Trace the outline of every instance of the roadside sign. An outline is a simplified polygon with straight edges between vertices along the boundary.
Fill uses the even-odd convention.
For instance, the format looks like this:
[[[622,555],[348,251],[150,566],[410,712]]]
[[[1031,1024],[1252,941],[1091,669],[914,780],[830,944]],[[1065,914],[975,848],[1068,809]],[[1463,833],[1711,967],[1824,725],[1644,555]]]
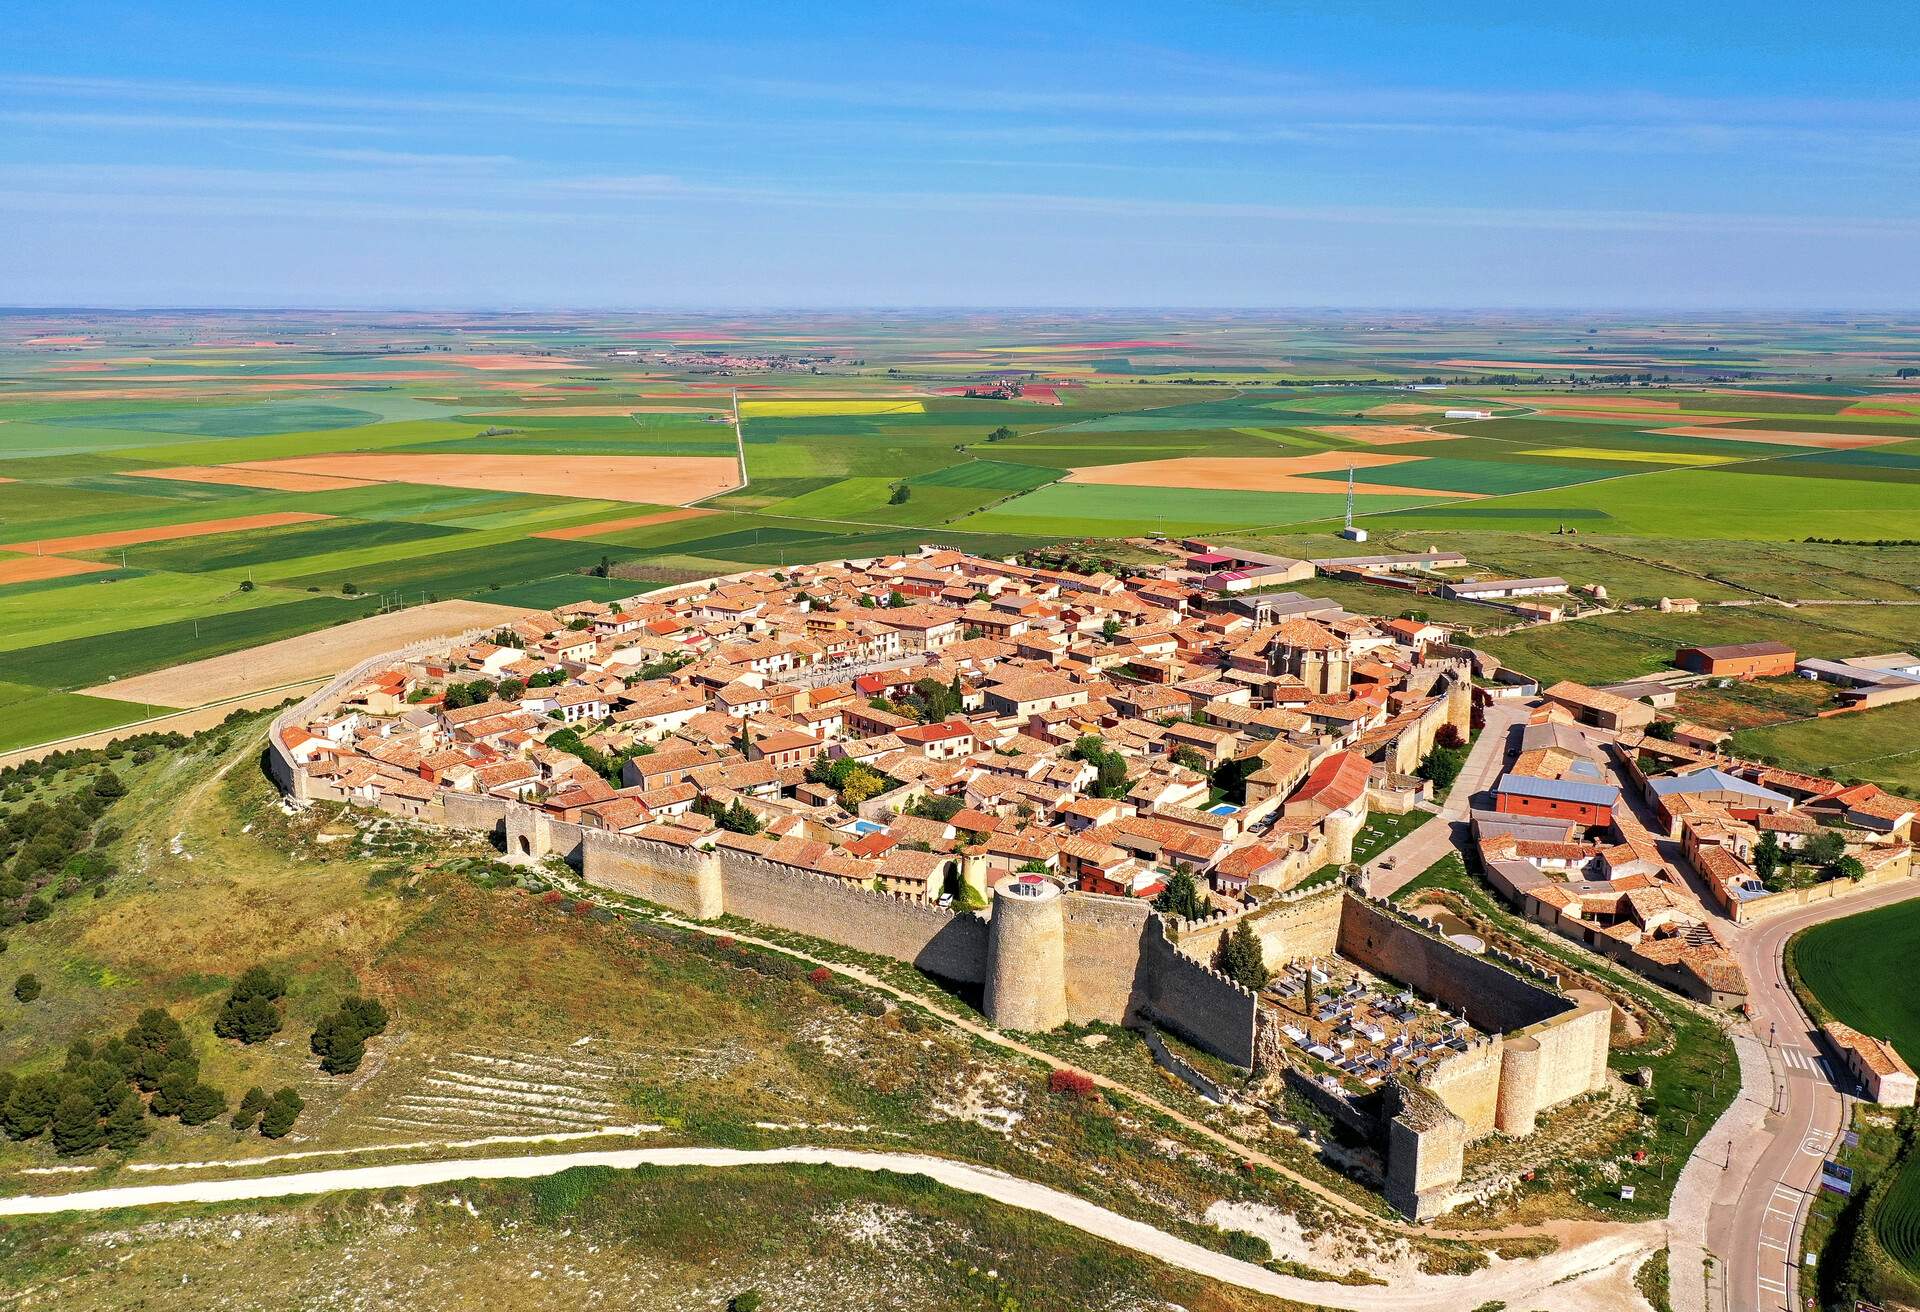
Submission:
[[[1845,1196],[1850,1196],[1852,1191],[1853,1172],[1851,1168],[1830,1160],[1823,1162],[1821,1178],[1821,1186],[1823,1190]]]

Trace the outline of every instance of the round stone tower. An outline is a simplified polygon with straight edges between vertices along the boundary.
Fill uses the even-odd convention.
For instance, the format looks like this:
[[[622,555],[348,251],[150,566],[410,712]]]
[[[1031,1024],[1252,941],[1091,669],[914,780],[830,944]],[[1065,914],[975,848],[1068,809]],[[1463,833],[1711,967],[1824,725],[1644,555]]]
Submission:
[[[1045,1031],[1066,1023],[1064,901],[1059,887],[1039,875],[1026,875],[1005,880],[996,887],[990,922],[984,1004],[987,1017],[1000,1028],[1025,1031]]]
[[[1327,843],[1324,859],[1328,864],[1345,864],[1353,860],[1353,849],[1357,836],[1365,828],[1366,812],[1356,816],[1337,813],[1328,816],[1324,822],[1324,829]]]

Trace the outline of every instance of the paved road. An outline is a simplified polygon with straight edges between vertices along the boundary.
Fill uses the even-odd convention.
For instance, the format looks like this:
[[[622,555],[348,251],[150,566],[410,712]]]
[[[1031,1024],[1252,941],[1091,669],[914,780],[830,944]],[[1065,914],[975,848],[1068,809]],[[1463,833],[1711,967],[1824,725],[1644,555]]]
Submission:
[[[1781,954],[1788,938],[1805,927],[1920,896],[1920,881],[1902,881],[1768,919],[1740,930],[1735,949],[1748,980],[1755,1052],[1765,1059],[1743,1061],[1743,1099],[1758,1104],[1758,1126],[1727,1144],[1726,1164],[1706,1222],[1707,1245],[1726,1265],[1725,1283],[1711,1312],[1776,1312],[1793,1308],[1797,1238],[1818,1182],[1820,1166],[1846,1122],[1849,1105],[1821,1048],[1814,1025],[1785,983]]]
[[[1656,1226],[1610,1227],[1597,1236],[1540,1259],[1504,1262],[1469,1276],[1417,1276],[1386,1287],[1348,1287],[1279,1274],[1206,1248],[1062,1191],[984,1168],[925,1155],[802,1147],[761,1150],[692,1147],[612,1150],[414,1163],[155,1185],[126,1186],[53,1195],[0,1198],[0,1217],[173,1204],[224,1202],[312,1195],[337,1191],[437,1185],[472,1179],[540,1178],[575,1166],[724,1168],[773,1164],[814,1164],[869,1171],[924,1175],[948,1187],[1041,1215],[1187,1271],[1253,1291],[1312,1304],[1371,1312],[1452,1312],[1489,1300],[1523,1307],[1545,1298],[1560,1312],[1607,1312],[1626,1307],[1625,1279],[1635,1261],[1659,1242]]]
[[[1376,897],[1389,897],[1452,850],[1464,850],[1470,838],[1468,817],[1477,796],[1491,789],[1505,766],[1515,730],[1527,717],[1528,705],[1499,701],[1488,708],[1481,733],[1474,743],[1460,774],[1435,820],[1422,825],[1379,856],[1367,868],[1368,890]]]

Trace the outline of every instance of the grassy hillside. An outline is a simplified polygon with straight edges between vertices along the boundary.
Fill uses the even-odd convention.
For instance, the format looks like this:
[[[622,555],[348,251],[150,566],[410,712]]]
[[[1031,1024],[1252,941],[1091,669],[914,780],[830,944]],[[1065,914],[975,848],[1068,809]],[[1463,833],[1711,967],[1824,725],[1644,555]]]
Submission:
[[[203,1080],[233,1106],[249,1087],[297,1089],[306,1107],[284,1140],[230,1127],[224,1114],[200,1126],[148,1116],[149,1138],[130,1150],[61,1155],[48,1134],[0,1143],[0,1189],[38,1191],[96,1186],[136,1163],[204,1163],[170,1179],[290,1152],[320,1154],[320,1166],[379,1160],[381,1146],[459,1152],[473,1138],[595,1134],[594,1143],[772,1145],[798,1142],[908,1148],[966,1159],[1062,1187],[1208,1243],[1228,1242],[1201,1218],[1220,1199],[1268,1202],[1324,1233],[1369,1233],[1272,1171],[1255,1172],[1144,1103],[1110,1094],[1092,1102],[1049,1091],[1045,1065],[984,1045],[924,1012],[776,953],[589,906],[499,866],[484,846],[324,809],[289,818],[258,768],[259,717],[171,749],[111,761],[128,792],[105,808],[81,844],[107,868],[98,879],[44,885],[45,915],[18,918],[7,932],[6,981],[30,972],[43,986],[31,1001],[0,992],[0,1069],[20,1079],[58,1071],[71,1041],[120,1035],[150,1006],[180,1021]],[[393,1019],[352,1074],[325,1075],[306,1043],[316,1024],[353,992],[380,999]],[[214,1036],[213,1024],[238,975],[260,963],[287,979],[280,1032],[253,1046]],[[95,789],[99,763],[0,780],[5,813]],[[1220,1116],[1120,1048],[1139,1041],[1116,1031],[1099,1051],[1104,1070],[1129,1071],[1153,1097],[1192,1115]],[[1333,1177],[1259,1117],[1238,1126],[1252,1142],[1332,1181]],[[760,1232],[810,1224],[805,1212],[738,1229],[743,1270],[764,1259]],[[1432,1242],[1421,1249],[1448,1266],[1485,1260],[1465,1244]],[[77,1172],[20,1176],[20,1167],[80,1166]],[[424,1270],[445,1234],[421,1234]],[[300,1244],[288,1242],[288,1278],[301,1271]],[[1073,1262],[1111,1263],[1083,1244]],[[259,1221],[276,1234],[309,1222]],[[356,1221],[338,1221],[350,1252]],[[785,1196],[768,1184],[764,1206]]]

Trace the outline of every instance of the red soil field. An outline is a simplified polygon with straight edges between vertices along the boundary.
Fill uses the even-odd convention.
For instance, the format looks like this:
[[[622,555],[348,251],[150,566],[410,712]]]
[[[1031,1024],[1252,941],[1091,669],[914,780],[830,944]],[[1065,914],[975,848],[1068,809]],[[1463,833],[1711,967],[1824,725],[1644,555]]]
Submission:
[[[46,554],[102,549],[325,520],[333,516],[304,512],[277,512],[181,524],[0,544],[0,551]]]
[[[0,559],[0,585],[43,580],[93,572],[110,570],[115,567],[105,563],[72,559],[56,556],[27,556]]]

